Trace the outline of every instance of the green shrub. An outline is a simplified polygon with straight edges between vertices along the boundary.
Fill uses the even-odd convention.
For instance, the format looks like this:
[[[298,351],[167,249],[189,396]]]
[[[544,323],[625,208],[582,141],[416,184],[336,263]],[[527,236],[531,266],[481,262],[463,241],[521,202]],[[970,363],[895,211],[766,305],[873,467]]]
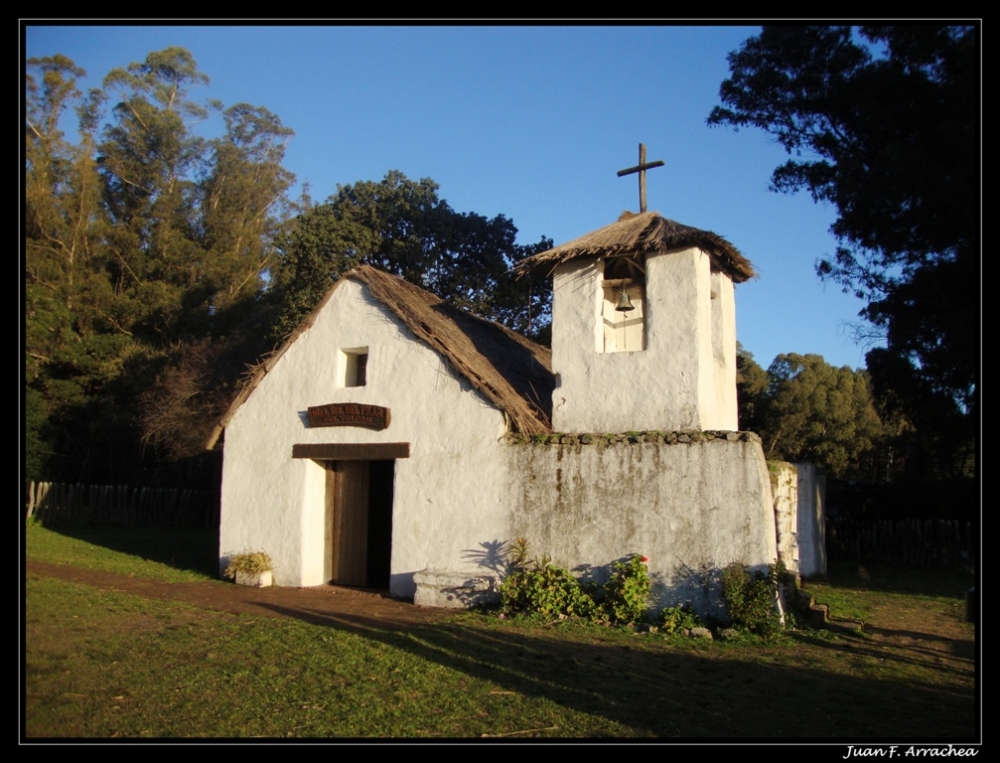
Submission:
[[[634,553],[627,562],[614,562],[611,575],[604,587],[603,608],[608,618],[612,622],[625,624],[642,620],[646,614],[647,599],[650,588],[650,580],[647,566],[648,558]]]
[[[502,606],[507,610],[515,612],[586,617],[592,616],[596,608],[594,600],[568,570],[553,566],[547,560],[537,563],[533,569],[519,569],[508,575],[500,589]]]
[[[545,556],[538,560],[531,560],[526,538],[516,538],[507,549],[507,566],[509,571],[500,588],[502,606],[505,611],[532,614],[572,616],[626,625],[644,618],[650,585],[646,557],[635,553],[625,562],[614,562],[610,577],[603,587],[591,582],[583,584],[568,570],[552,565],[549,557]]]
[[[766,575],[759,571],[751,574],[747,566],[740,563],[732,563],[721,571],[721,591],[728,615],[734,627],[743,629],[761,635],[771,635],[781,628],[780,618],[776,608],[776,597],[778,570],[773,564]]]
[[[656,618],[654,622],[662,633],[672,634],[683,629],[689,630],[696,627],[704,627],[704,623],[689,605],[685,604],[679,607],[669,607],[662,610]]]
[[[583,585],[569,570],[552,565],[548,555],[534,561],[529,556],[528,540],[518,537],[507,549],[507,567],[509,571],[500,588],[502,608],[507,612],[529,614],[570,616],[623,625],[645,620],[647,612],[647,600],[651,586],[646,557],[635,553],[626,562],[614,561],[609,579],[601,587],[591,581]],[[776,604],[778,585],[794,581],[781,563],[770,566],[767,575],[759,571],[752,573],[746,565],[734,562],[722,570],[720,577],[722,596],[730,622],[737,630],[768,637],[781,629],[781,620]],[[708,625],[689,604],[663,609],[653,621],[661,632],[670,634]]]

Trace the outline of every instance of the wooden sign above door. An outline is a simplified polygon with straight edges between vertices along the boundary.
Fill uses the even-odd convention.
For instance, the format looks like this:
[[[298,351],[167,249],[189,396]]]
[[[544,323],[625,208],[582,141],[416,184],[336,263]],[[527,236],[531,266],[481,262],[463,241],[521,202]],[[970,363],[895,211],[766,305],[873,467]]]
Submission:
[[[351,426],[363,427],[378,430],[385,430],[390,425],[390,409],[381,406],[353,403],[335,403],[308,407],[308,415],[310,427]]]

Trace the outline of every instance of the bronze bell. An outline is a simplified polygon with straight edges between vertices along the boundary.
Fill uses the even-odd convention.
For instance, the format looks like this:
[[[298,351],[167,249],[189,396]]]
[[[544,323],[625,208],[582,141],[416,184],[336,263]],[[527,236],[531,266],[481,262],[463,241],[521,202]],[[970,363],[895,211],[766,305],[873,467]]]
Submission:
[[[631,302],[626,288],[623,287],[620,293],[618,303],[615,310],[619,312],[628,312],[634,310],[635,306]]]

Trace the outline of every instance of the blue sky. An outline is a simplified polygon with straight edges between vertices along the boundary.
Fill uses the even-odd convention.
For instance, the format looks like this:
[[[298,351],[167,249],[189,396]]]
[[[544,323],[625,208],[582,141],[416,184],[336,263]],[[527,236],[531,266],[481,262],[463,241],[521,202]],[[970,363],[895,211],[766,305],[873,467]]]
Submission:
[[[808,195],[786,196],[768,191],[770,173],[787,158],[780,146],[760,131],[708,127],[705,122],[728,71],[726,55],[759,30],[749,26],[28,26],[25,31],[25,57],[64,54],[88,72],[82,87],[97,87],[109,70],[143,60],[149,52],[172,46],[187,47],[212,83],[192,96],[267,107],[296,132],[287,149],[285,164],[318,202],[335,193],[337,185],[379,179],[395,168],[412,179],[430,177],[440,185],[439,195],[458,211],[510,217],[519,230],[519,243],[534,243],[544,234],[559,244],[614,221],[623,210],[638,210],[637,177],[617,178],[617,170],[637,164],[639,142],[647,144],[648,160],[663,159],[665,167],[648,172],[648,206],[669,218],[714,232],[728,239],[752,261],[761,278],[737,287],[737,335],[765,368],[778,353],[820,353],[830,364],[863,367],[866,347],[853,340],[861,302],[815,275],[816,260],[834,253],[836,242],[827,230],[836,217],[833,208],[814,204]],[[209,121],[197,128],[206,138],[218,133],[222,123]]]

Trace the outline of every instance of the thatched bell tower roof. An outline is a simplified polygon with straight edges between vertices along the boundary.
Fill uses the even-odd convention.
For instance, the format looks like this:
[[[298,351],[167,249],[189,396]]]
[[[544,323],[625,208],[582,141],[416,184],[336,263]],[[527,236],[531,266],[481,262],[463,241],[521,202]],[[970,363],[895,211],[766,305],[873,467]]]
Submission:
[[[618,221],[554,248],[522,260],[514,268],[519,274],[541,271],[548,274],[558,265],[582,258],[606,258],[630,256],[647,256],[697,246],[708,254],[714,268],[727,274],[736,283],[742,283],[756,276],[751,264],[734,246],[717,234],[681,224],[663,217],[658,212],[633,213],[625,211]]]

